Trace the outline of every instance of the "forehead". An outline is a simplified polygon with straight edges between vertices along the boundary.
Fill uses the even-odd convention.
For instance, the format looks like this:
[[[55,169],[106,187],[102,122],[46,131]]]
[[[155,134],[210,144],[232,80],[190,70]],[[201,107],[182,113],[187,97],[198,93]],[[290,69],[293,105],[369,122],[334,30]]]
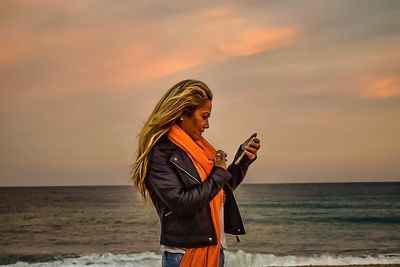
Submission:
[[[212,105],[211,101],[210,100],[206,100],[208,101],[203,105],[198,108],[198,112],[202,112],[200,113],[206,112],[211,113]]]

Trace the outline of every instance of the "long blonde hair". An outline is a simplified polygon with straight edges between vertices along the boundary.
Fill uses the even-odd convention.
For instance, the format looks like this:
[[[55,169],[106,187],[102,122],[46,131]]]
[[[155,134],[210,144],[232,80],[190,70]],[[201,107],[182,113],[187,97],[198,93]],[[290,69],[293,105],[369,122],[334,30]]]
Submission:
[[[130,173],[130,180],[140,193],[144,201],[149,200],[149,192],[145,185],[145,178],[147,174],[149,162],[149,155],[154,145],[163,135],[167,133],[173,124],[179,121],[181,115],[186,115],[190,117],[194,114],[195,110],[205,104],[208,100],[212,100],[213,96],[212,92],[205,83],[198,80],[191,79],[187,79],[179,82],[169,89],[161,98],[157,104],[138,135],[139,141],[136,160],[131,166]]]

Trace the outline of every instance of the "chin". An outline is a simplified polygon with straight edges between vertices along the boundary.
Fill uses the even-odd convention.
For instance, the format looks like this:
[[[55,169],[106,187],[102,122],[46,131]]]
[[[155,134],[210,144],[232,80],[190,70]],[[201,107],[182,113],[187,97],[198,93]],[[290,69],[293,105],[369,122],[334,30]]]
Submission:
[[[201,139],[201,135],[199,135],[193,136],[195,135],[191,136],[192,138],[192,139],[196,140],[200,140]]]

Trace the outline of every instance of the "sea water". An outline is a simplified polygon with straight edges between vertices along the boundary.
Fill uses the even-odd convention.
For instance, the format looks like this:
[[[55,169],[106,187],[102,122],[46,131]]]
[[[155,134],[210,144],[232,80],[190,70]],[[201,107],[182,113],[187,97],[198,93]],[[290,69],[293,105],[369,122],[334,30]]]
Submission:
[[[234,236],[227,234],[226,266],[285,266],[331,264],[349,265],[354,264],[400,263],[400,183],[330,183],[308,184],[241,184],[234,193],[241,213],[246,233],[240,236],[240,243]],[[0,187],[0,265],[21,266],[161,266],[161,252],[159,248],[160,223],[154,207],[141,201],[138,193],[130,186],[74,186],[70,187]]]

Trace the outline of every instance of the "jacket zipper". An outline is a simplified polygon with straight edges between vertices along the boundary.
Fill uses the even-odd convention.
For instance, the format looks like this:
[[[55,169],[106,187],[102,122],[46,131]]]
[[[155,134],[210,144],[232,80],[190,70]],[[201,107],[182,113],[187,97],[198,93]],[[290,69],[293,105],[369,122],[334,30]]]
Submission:
[[[173,211],[171,211],[169,212],[164,215],[165,217],[171,214]]]
[[[171,162],[176,166],[187,174],[193,179],[200,184],[202,183],[200,182],[193,176],[187,171],[185,170],[177,164],[171,160],[169,161]]]

